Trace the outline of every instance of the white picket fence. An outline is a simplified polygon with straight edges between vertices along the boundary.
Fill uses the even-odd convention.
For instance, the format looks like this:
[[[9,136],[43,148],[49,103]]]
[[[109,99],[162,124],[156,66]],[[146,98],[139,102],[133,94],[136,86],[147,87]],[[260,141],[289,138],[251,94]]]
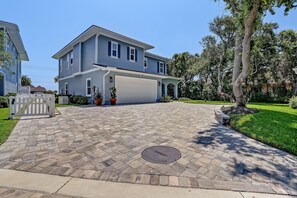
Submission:
[[[19,94],[16,96],[11,96],[9,97],[10,109],[10,119],[13,119],[14,116],[28,116],[45,115],[49,115],[50,117],[54,117],[55,115],[55,99],[54,95],[50,94]]]

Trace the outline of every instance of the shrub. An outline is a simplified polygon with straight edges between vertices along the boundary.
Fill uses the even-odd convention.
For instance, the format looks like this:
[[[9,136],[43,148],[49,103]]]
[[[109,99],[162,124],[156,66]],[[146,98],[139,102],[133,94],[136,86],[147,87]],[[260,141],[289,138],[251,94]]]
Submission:
[[[5,97],[16,96],[16,93],[9,93],[5,95]]]
[[[289,102],[289,106],[294,109],[297,109],[297,96],[293,96],[290,100]]]
[[[169,96],[163,96],[160,100],[160,102],[171,102],[172,100],[173,99]]]
[[[88,97],[84,96],[77,96],[77,99],[76,104],[85,105],[89,103],[88,101]]]
[[[4,108],[9,106],[9,98],[7,97],[0,96],[0,108]]]

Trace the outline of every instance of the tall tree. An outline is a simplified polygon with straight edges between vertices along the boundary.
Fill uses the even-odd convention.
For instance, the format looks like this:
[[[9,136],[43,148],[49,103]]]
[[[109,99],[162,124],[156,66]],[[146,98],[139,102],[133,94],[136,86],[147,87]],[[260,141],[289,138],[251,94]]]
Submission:
[[[0,29],[0,68],[4,69],[9,70],[9,68],[11,64],[12,59],[12,55],[6,50],[6,39],[7,39],[5,34],[3,30]]]
[[[256,25],[259,20],[261,20],[268,10],[274,15],[273,7],[278,7],[285,6],[285,14],[287,14],[290,9],[297,7],[297,0],[224,0],[226,3],[226,8],[230,10],[233,16],[236,17],[239,29],[238,28],[234,57],[233,84],[233,92],[235,96],[237,106],[246,106],[246,100],[244,96],[242,86],[246,81],[248,77],[250,68],[250,61],[251,41],[252,35],[254,31]],[[241,45],[242,47],[242,54],[241,51]],[[241,62],[239,61],[241,56]]]
[[[21,85],[24,86],[31,86],[32,84],[32,82],[30,78],[26,75],[22,75],[21,80]]]

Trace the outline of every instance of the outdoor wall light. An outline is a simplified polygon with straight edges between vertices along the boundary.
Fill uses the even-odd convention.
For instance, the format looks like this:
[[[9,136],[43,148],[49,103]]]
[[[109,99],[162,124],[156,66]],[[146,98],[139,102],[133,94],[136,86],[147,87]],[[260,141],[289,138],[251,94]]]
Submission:
[[[161,82],[159,80],[158,85],[159,86],[161,86]]]
[[[111,76],[109,77],[110,83],[113,83],[113,77]]]

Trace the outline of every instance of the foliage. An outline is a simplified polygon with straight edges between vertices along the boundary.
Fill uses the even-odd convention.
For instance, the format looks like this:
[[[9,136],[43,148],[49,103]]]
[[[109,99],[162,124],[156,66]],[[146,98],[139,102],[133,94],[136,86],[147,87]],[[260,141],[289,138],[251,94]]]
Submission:
[[[59,80],[59,77],[57,76],[55,78],[54,76],[54,81],[56,84]]]
[[[99,99],[102,98],[102,95],[100,91],[97,91],[95,95],[95,99]]]
[[[110,90],[110,95],[112,99],[116,99],[117,95],[116,94],[117,89],[115,87],[111,87]]]
[[[172,98],[169,96],[163,96],[160,100],[160,102],[165,102],[163,103],[168,102],[172,102]]]
[[[9,136],[13,129],[17,123],[19,121],[16,119],[9,120],[9,115],[10,111],[9,108],[0,108],[0,145],[5,142],[5,141]]]
[[[12,96],[16,96],[18,94],[14,93],[8,93],[4,96],[8,97]]]
[[[12,55],[7,51],[6,50],[6,39],[7,39],[9,38],[5,38],[5,34],[4,34],[3,30],[0,30],[0,68],[5,69],[9,71],[10,66],[12,62]]]
[[[289,106],[293,109],[297,109],[297,96],[293,96],[290,100],[289,102]]]
[[[73,104],[85,105],[89,103],[88,101],[88,97],[79,95],[72,95],[74,96],[69,96],[69,101],[72,105]]]
[[[1,96],[0,97],[0,108],[5,108],[9,106],[9,97],[3,96],[5,97]]]
[[[31,86],[32,84],[31,78],[26,75],[22,75],[21,78],[21,85],[24,86]]]
[[[243,115],[231,115],[231,126],[242,133],[248,136],[273,146],[291,153],[297,155],[297,116],[297,111],[291,108],[286,104],[253,103],[247,106],[250,108],[255,108],[261,111],[255,114]]]

